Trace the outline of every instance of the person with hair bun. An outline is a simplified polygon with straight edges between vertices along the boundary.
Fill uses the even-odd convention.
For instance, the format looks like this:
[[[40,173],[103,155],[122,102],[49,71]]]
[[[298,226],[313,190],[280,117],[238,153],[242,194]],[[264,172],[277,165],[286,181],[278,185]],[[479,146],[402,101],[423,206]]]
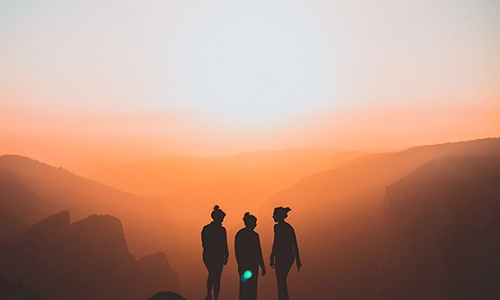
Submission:
[[[235,254],[238,266],[238,272],[240,277],[239,292],[239,300],[257,300],[257,286],[259,266],[261,267],[263,277],[266,273],[266,270],[262,254],[262,250],[258,233],[254,231],[257,223],[257,218],[248,212],[245,212],[243,220],[246,227],[238,231],[235,237]]]
[[[277,279],[278,293],[278,300],[289,300],[289,296],[287,286],[287,276],[291,267],[295,261],[299,272],[302,265],[299,254],[299,251],[296,237],[294,229],[289,223],[285,222],[289,212],[291,209],[287,207],[276,207],[274,210],[273,218],[276,223],[274,226],[274,240],[270,260],[270,266],[275,270]]]
[[[208,271],[207,286],[207,295],[205,300],[212,300],[212,296],[211,293],[213,288],[213,300],[218,300],[220,289],[220,282],[223,266],[227,264],[229,254],[228,249],[226,228],[222,227],[222,223],[226,214],[216,205],[211,214],[213,221],[203,227],[201,235],[203,250],[203,261]]]

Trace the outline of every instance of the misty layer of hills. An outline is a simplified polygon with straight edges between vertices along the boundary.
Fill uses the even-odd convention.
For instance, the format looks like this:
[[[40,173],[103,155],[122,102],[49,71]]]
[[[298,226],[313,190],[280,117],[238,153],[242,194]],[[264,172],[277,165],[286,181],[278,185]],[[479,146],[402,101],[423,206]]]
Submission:
[[[266,151],[242,153],[230,156],[203,158],[175,158],[146,160],[126,164],[104,163],[85,164],[76,169],[79,174],[99,181],[125,191],[140,195],[151,195],[167,197],[174,197],[178,200],[192,200],[200,195],[211,198],[219,202],[233,196],[243,197],[250,200],[260,196],[268,198],[278,189],[283,189],[305,177],[330,168],[364,154],[363,152],[334,150],[328,149],[291,149],[280,151]]]
[[[386,188],[417,168],[433,160],[449,157],[472,156],[485,156],[500,155],[500,139],[485,139],[481,140],[417,147],[399,152],[368,155],[306,178],[290,188],[275,194],[261,210],[270,211],[277,205],[286,204],[292,208],[289,218],[297,233],[302,256],[306,257],[308,267],[303,267],[300,273],[291,272],[290,278],[298,283],[291,288],[298,299],[306,299],[313,290],[317,299],[345,298],[350,299],[370,299],[380,260],[384,227],[384,200]],[[271,234],[266,237],[264,231],[260,239],[272,241]],[[271,221],[266,225],[261,222],[259,226],[272,226]],[[270,290],[275,282],[269,282]],[[306,266],[305,258],[301,261]]]
[[[261,208],[255,213],[259,219],[257,230],[260,234],[265,258],[269,256],[272,239],[272,211],[275,206],[286,205],[292,208],[288,220],[296,229],[303,265],[301,272],[292,269],[289,276],[290,295],[295,299],[491,299],[500,294],[499,267],[494,255],[498,250],[499,239],[493,234],[498,227],[500,198],[499,170],[500,138],[418,147],[399,152],[363,155],[359,153],[348,158],[319,157],[319,161],[331,161],[323,169],[318,165],[313,166],[317,173],[301,173],[304,177],[291,183],[291,178],[265,186],[267,196],[274,188],[274,195],[263,199],[253,198],[252,206]],[[217,197],[211,196],[204,200],[203,194],[217,195],[225,185],[234,197],[240,189],[233,186],[246,178],[268,178],[285,170],[302,170],[311,157],[289,161],[277,155],[281,160],[258,164],[254,161],[240,162],[246,171],[229,173],[215,179],[211,177],[196,183],[197,188],[186,194],[206,211],[207,218],[200,220],[189,203],[177,202],[159,198],[160,194],[150,194],[158,198],[142,198],[30,159],[17,156],[0,156],[0,236],[5,252],[14,249],[15,241],[44,222],[33,225],[50,215],[69,209],[74,218],[81,221],[67,226],[54,240],[63,245],[70,234],[71,228],[93,214],[111,214],[121,220],[130,251],[121,251],[118,270],[135,270],[132,277],[118,276],[122,282],[132,282],[137,290],[126,292],[134,299],[146,299],[140,290],[156,284],[155,278],[162,277],[149,268],[159,264],[161,254],[146,257],[137,262],[130,252],[139,257],[159,251],[166,252],[180,278],[181,292],[186,299],[203,298],[206,272],[202,264],[199,236],[202,224],[209,222],[209,211]],[[238,281],[232,257],[223,275],[221,300],[236,298]],[[274,299],[276,295],[276,283],[273,274],[259,279],[259,300]],[[231,244],[233,235],[242,225],[241,216],[229,213],[225,222]],[[8,276],[28,276],[22,265],[10,266],[4,257],[0,268]],[[247,207],[244,196],[225,202],[226,211],[236,210],[231,206]],[[221,169],[232,165],[223,159],[223,163],[214,167]],[[79,254],[67,246],[65,255]],[[190,173],[189,168],[182,172],[187,179]],[[193,218],[179,218],[181,212]],[[89,255],[79,253],[86,259],[94,259]],[[161,290],[176,290],[177,285]],[[183,205],[191,209],[182,212]],[[95,218],[117,218],[91,216]]]

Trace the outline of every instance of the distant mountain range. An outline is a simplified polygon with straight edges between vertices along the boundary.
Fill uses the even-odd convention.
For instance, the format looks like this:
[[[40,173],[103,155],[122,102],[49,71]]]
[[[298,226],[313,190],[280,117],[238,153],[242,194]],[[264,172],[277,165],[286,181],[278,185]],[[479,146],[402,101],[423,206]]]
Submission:
[[[159,196],[194,200],[207,197],[216,198],[233,198],[237,196],[249,197],[261,201],[270,197],[275,191],[285,188],[306,176],[328,169],[366,153],[355,151],[344,151],[332,149],[290,149],[279,151],[266,151],[242,153],[229,156],[202,158],[173,158],[148,160],[133,162],[126,164],[102,163],[86,164],[77,169],[78,173],[86,177],[108,184],[121,190],[126,191],[139,195]],[[236,188],[239,194],[233,193]],[[224,186],[232,189],[227,191]]]
[[[56,232],[73,232],[72,228],[91,223],[80,221],[69,226],[69,214],[58,214],[58,212],[70,210],[75,219],[82,219],[94,214],[115,215],[125,222],[125,229],[127,240],[131,240],[136,245],[147,245],[139,251],[135,251],[135,255],[143,255],[165,249],[157,244],[157,240],[169,240],[151,236],[158,232],[158,228],[169,228],[174,232],[178,229],[167,211],[163,209],[164,204],[146,200],[137,196],[120,191],[100,183],[80,177],[61,168],[56,168],[28,158],[12,155],[0,156],[0,240],[4,240],[21,234],[29,245],[27,234],[38,230],[47,231],[46,224],[60,220],[60,226],[56,226]],[[152,295],[142,295],[137,299],[143,299],[168,288],[173,291],[180,292],[180,285],[177,275],[168,273],[170,266],[164,253],[146,257],[138,262],[128,262],[124,265],[137,265],[137,274],[130,277],[136,278],[134,284],[143,286],[136,294],[149,289]],[[0,265],[0,270],[13,269],[13,273],[4,272],[6,276],[19,276],[27,282],[34,282],[34,287],[47,286],[44,282],[39,283],[37,278],[44,278],[45,267],[51,270],[50,266],[36,268],[41,262],[36,261],[24,270],[18,265],[10,268]],[[123,235],[122,223],[113,217],[114,223],[118,222],[116,236]],[[121,250],[133,259],[129,252],[124,237]],[[32,276],[23,271],[34,268],[39,272]],[[55,293],[50,299],[70,299]],[[50,222],[43,219],[52,214],[57,214],[50,218]],[[157,278],[152,278],[155,273],[165,274]],[[24,257],[20,256],[14,261],[25,261]],[[63,274],[70,270],[57,270]],[[141,283],[139,278],[149,278]],[[65,240],[64,244],[73,245],[69,241]],[[40,288],[45,295],[47,288]],[[142,271],[138,266],[146,266]],[[94,228],[95,233],[102,229]],[[31,253],[27,256],[38,257]],[[90,297],[80,299],[98,299]],[[161,284],[162,289],[156,289]],[[89,270],[90,274],[96,272]]]
[[[433,160],[449,157],[476,156],[486,157],[500,155],[500,138],[492,138],[472,141],[415,147],[404,151],[391,153],[373,154],[356,159],[328,170],[303,179],[290,188],[275,194],[261,210],[261,215],[271,213],[274,207],[281,205],[291,206],[292,210],[289,214],[289,221],[296,230],[304,266],[300,274],[291,272],[293,294],[300,299],[309,298],[309,291],[315,291],[318,299],[342,298],[359,299],[369,299],[378,269],[384,230],[384,199],[386,187],[423,165]],[[263,247],[269,249],[273,231],[260,231]],[[272,219],[259,220],[259,228],[272,228]],[[269,290],[274,287],[274,282],[267,282]],[[329,274],[318,279],[317,274]]]
[[[14,156],[0,156],[0,238],[10,240],[28,233],[33,225],[50,215],[69,209],[76,220],[80,220],[94,214],[113,215],[121,220],[129,251],[145,259],[138,261],[128,259],[125,251],[121,251],[122,260],[140,270],[142,264],[147,271],[140,271],[134,282],[135,287],[156,284],[151,278],[158,278],[153,266],[162,266],[164,254],[146,255],[158,251],[165,251],[176,266],[182,281],[182,294],[189,299],[200,298],[203,293],[206,272],[201,261],[200,230],[209,220],[209,210],[217,199],[230,195],[222,208],[229,212],[225,222],[231,245],[233,236],[242,225],[241,216],[233,214],[231,202],[243,207],[257,195],[269,197],[250,210],[259,217],[257,230],[260,234],[265,258],[269,256],[272,239],[272,209],[281,205],[292,207],[288,220],[295,227],[304,266],[299,273],[292,269],[289,276],[290,293],[297,299],[389,299],[393,276],[405,289],[395,290],[395,294],[411,299],[403,290],[411,291],[415,286],[408,285],[412,280],[424,286],[437,275],[432,269],[418,271],[415,265],[426,265],[407,252],[391,253],[388,249],[400,239],[427,253],[434,251],[450,251],[450,261],[432,261],[454,274],[472,274],[482,279],[460,289],[466,294],[479,287],[486,299],[497,283],[491,267],[480,271],[483,264],[472,259],[482,253],[487,257],[497,250],[495,238],[487,232],[495,225],[495,200],[484,200],[486,196],[496,192],[498,170],[493,168],[500,153],[500,138],[478,140],[417,147],[398,152],[377,154],[312,152],[299,159],[297,152],[284,152],[263,163],[250,154],[244,165],[238,165],[239,158],[216,158],[226,162],[226,169],[203,163],[203,183],[190,182],[185,190],[179,184],[179,198],[140,197],[24,157]],[[454,196],[465,210],[456,211],[454,206],[442,204],[440,216],[462,216],[456,213],[470,212],[473,217],[454,223],[455,233],[447,232],[434,223],[415,227],[404,220],[426,220],[427,209],[394,210],[387,203],[427,197],[438,203],[449,203]],[[238,283],[234,263],[231,257],[223,278],[222,300],[234,298]],[[274,299],[276,287],[274,275],[259,279],[259,300]],[[463,234],[462,240],[450,238],[448,244],[431,243],[428,248],[418,245],[428,238],[435,239],[433,235],[425,236],[431,230],[449,237]],[[393,227],[403,228],[408,225],[409,231],[419,235],[394,238]],[[462,281],[456,278],[441,282],[447,289]],[[460,184],[445,176],[450,173],[464,175]],[[484,199],[481,209],[474,209],[474,198]],[[424,193],[426,182],[436,181],[436,186]],[[288,174],[281,182],[272,178],[284,172]],[[463,259],[474,266],[467,268],[456,262]],[[477,231],[468,231],[460,222],[473,226]],[[394,264],[408,267],[406,274]],[[409,218],[393,218],[393,224],[387,221],[400,214]],[[426,293],[436,296],[431,287]],[[181,180],[185,185],[190,180],[186,177]],[[484,217],[486,224],[477,223]],[[185,199],[199,203],[184,203]],[[183,175],[192,174],[193,168]],[[79,240],[85,238],[75,233]],[[152,172],[147,179],[156,176]],[[471,248],[463,245],[479,245]],[[150,278],[141,282],[138,278]],[[272,161],[281,163],[268,165]]]
[[[26,223],[32,225],[50,215],[65,210],[71,211],[72,218],[79,220],[93,214],[114,215],[124,223],[125,235],[130,244],[134,254],[142,256],[161,249],[171,239],[168,234],[172,232],[180,231],[179,226],[169,208],[168,203],[154,199],[148,199],[118,190],[109,186],[74,174],[62,168],[57,168],[32,159],[15,155],[0,156],[0,185],[2,201],[0,201],[0,211],[6,211],[16,216]],[[159,233],[158,228],[168,229]]]
[[[70,224],[69,212],[65,211],[51,216],[32,226],[19,232],[13,232],[0,241],[0,268],[7,278],[21,278],[25,284],[41,292],[42,299],[145,299],[161,291],[168,290],[180,291],[179,276],[171,269],[165,254],[161,253],[147,256],[138,261],[129,252],[121,223],[118,219],[109,215],[102,216],[92,215],[80,221]],[[11,218],[12,223],[18,222]]]

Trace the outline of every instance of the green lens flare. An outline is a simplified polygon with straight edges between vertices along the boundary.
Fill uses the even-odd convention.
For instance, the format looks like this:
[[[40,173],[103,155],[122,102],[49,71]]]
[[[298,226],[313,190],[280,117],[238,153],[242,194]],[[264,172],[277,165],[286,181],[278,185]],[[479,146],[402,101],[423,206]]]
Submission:
[[[247,280],[251,278],[253,275],[253,273],[249,270],[248,270],[244,272],[243,277],[243,278]]]

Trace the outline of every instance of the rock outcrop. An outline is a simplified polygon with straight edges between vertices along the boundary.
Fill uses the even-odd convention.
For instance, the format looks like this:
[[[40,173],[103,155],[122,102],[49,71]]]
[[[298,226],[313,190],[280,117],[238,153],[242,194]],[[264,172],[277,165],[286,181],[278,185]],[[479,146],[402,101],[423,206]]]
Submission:
[[[64,211],[50,217],[15,235],[11,235],[0,246],[0,268],[7,278],[22,278],[26,284],[41,292],[44,299],[97,299],[131,299],[145,299],[158,292],[165,290],[179,289],[178,276],[170,267],[165,254],[160,253],[149,256],[138,262],[128,249],[120,220],[110,215],[93,215],[83,220],[70,224],[69,211]]]
[[[373,288],[372,300],[387,299],[497,299],[500,293],[500,237],[498,233],[500,226],[500,157],[463,157],[437,160],[424,165],[387,188],[385,200],[385,236],[380,267]]]
[[[161,292],[154,295],[153,297],[147,299],[150,300],[186,300],[185,298],[178,294],[170,291],[166,292]]]
[[[0,211],[0,241],[12,235],[14,235],[22,231],[27,228],[28,228],[28,226],[24,221],[10,213],[5,211]]]
[[[169,287],[171,291],[180,292],[180,286],[178,274],[172,270],[167,257],[162,251],[151,255],[147,255],[138,261],[141,278],[140,285],[140,289],[142,292],[141,299],[145,299],[166,288]]]

